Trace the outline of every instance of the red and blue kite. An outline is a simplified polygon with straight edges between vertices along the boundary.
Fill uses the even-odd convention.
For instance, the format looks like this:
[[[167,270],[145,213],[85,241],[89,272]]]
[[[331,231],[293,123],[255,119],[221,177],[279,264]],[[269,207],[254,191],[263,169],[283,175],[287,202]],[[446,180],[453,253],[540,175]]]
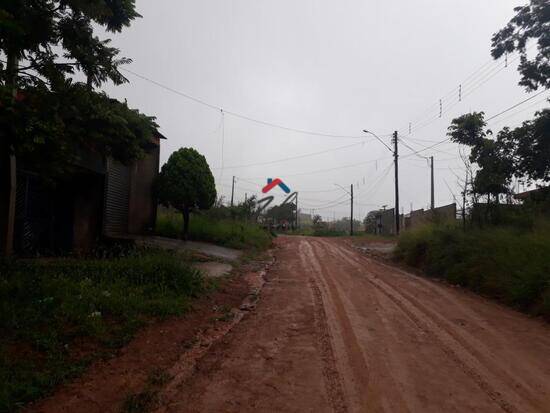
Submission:
[[[265,193],[269,192],[272,189],[276,186],[279,186],[284,192],[288,194],[291,191],[289,187],[279,178],[271,179],[273,178],[268,178],[267,181],[267,185],[262,188],[262,192]]]

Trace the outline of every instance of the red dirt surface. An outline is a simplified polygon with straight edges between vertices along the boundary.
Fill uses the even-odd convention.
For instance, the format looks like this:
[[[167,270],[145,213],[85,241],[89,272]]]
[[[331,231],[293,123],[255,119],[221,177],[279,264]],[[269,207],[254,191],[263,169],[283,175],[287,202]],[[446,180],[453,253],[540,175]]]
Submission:
[[[185,320],[173,320],[141,336],[127,348],[120,358],[95,367],[82,379],[41,404],[45,411],[98,412],[120,411],[122,396],[138,389],[149,369],[162,364],[173,379],[159,391],[155,409],[159,412],[491,412],[550,412],[550,329],[548,325],[466,291],[419,277],[365,256],[341,240],[303,237],[279,237],[276,242],[276,262],[267,273],[259,302],[244,308],[222,333],[205,342],[205,350],[184,348],[177,340],[194,332],[193,326]],[[173,338],[166,340],[158,337],[160,328]],[[194,352],[202,353],[197,357],[188,357]]]
[[[26,407],[27,412],[57,413],[64,412],[70,413],[119,412],[128,395],[139,393],[144,388],[149,377],[156,372],[162,371],[172,366],[180,359],[180,355],[192,349],[197,341],[197,337],[209,328],[214,329],[222,329],[225,323],[215,320],[223,316],[226,308],[238,307],[250,292],[250,287],[245,277],[235,277],[225,284],[217,291],[196,301],[193,305],[193,310],[184,316],[170,319],[151,325],[139,332],[129,345],[120,350],[115,358],[94,363],[83,376],[71,383],[60,387],[52,396]]]
[[[237,326],[200,361],[195,375],[177,384],[179,392],[162,397],[159,412],[501,412],[550,412],[550,330],[547,325],[465,291],[424,279],[368,258],[339,240],[301,237],[282,237],[278,240],[277,263],[268,273],[268,280],[257,308]]]

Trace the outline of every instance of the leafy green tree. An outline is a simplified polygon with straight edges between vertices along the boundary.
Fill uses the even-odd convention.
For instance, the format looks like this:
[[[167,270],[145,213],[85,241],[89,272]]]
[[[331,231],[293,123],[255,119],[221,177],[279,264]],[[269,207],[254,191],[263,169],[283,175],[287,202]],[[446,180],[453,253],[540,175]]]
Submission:
[[[514,146],[507,133],[499,133],[495,139],[491,139],[492,132],[485,130],[486,125],[483,112],[476,112],[469,114],[465,114],[453,120],[448,130],[448,134],[453,142],[471,147],[470,162],[477,164],[479,168],[476,174],[472,187],[474,192],[491,196],[498,202],[500,194],[505,194],[509,192],[509,185],[514,173]]]
[[[127,81],[118,69],[121,64],[128,63],[129,59],[119,57],[119,50],[110,46],[110,39],[101,39],[94,34],[94,27],[101,27],[109,32],[119,32],[139,16],[135,9],[135,0],[10,0],[2,2],[0,9],[0,49],[6,57],[5,66],[2,67],[2,80],[9,86],[13,86],[20,82],[33,85],[46,83],[53,87],[77,71],[84,72],[90,86],[99,86],[107,80],[120,84]],[[24,62],[23,66],[18,65],[19,60]]]
[[[271,219],[275,221],[280,222],[286,221],[291,224],[293,224],[295,219],[296,207],[295,203],[285,203],[287,204],[278,205],[271,208],[266,212],[266,216]]]
[[[519,84],[530,90],[535,90],[539,87],[550,89],[550,2],[546,0],[531,0],[528,5],[517,7],[513,10],[517,13],[505,27],[493,35],[491,54],[496,60],[506,53],[518,51],[521,57],[519,68],[522,77]],[[537,41],[538,51],[535,57],[531,59],[527,56],[527,42],[532,39]]]
[[[212,207],[216,200],[216,191],[214,178],[205,157],[192,148],[182,148],[172,154],[168,160],[162,167],[157,183],[157,190],[160,203],[166,206],[175,208],[182,213],[183,219],[182,237],[187,240],[190,212],[194,209],[208,209]]]
[[[119,50],[110,46],[110,39],[101,39],[94,34],[94,28],[100,27],[109,32],[119,32],[138,16],[133,0],[9,0],[0,4],[0,53],[6,60],[0,62],[0,155],[13,154],[21,161],[46,176],[60,177],[70,168],[79,150],[91,150],[124,162],[139,158],[148,147],[156,126],[154,119],[129,108],[126,104],[109,98],[106,94],[92,90],[109,80],[118,85],[127,81],[119,70],[120,65],[131,61],[119,56]],[[72,78],[80,72],[87,78],[87,84],[75,83]]]
[[[517,176],[529,182],[537,181],[550,182],[550,109],[545,109],[536,113],[534,120],[525,121],[521,126],[511,130],[507,128],[501,132],[505,138],[509,140],[513,146],[516,172]]]

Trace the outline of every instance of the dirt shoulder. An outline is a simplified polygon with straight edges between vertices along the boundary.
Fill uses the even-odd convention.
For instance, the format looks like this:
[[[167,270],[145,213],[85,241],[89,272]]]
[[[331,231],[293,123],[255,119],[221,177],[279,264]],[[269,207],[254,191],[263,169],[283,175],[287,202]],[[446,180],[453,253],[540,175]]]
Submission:
[[[223,334],[213,335],[195,329],[201,323],[212,326],[212,301],[206,301],[188,318],[173,320],[144,332],[116,359],[97,366],[78,382],[64,389],[35,409],[44,411],[99,412],[120,411],[123,402],[133,391],[135,411],[180,412],[309,412],[546,412],[550,403],[550,330],[547,325],[473,294],[422,278],[362,254],[343,240],[305,237],[280,237],[276,239],[275,263],[258,282],[265,282],[258,303],[244,304],[235,316],[240,322],[216,322]],[[234,305],[247,293],[250,283],[244,288],[245,279],[234,279],[235,285],[217,298],[220,305]],[[151,385],[151,371],[162,368],[165,375]]]
[[[168,392],[161,392],[159,412],[319,412],[545,412],[550,404],[550,333],[547,325],[470,293],[424,279],[366,256],[342,240],[302,237],[279,237],[276,263],[270,271],[257,308],[251,313],[201,359],[194,374],[179,382]]]
[[[168,371],[183,355],[198,347],[206,348],[206,343],[218,334],[225,333],[235,317],[234,310],[250,300],[250,294],[257,288],[256,281],[262,274],[265,267],[271,261],[267,255],[261,259],[244,264],[234,270],[233,275],[220,281],[220,287],[209,295],[196,299],[193,303],[191,311],[180,317],[176,317],[152,324],[138,332],[132,341],[118,352],[115,357],[93,363],[81,377],[70,383],[60,387],[49,397],[27,406],[25,412],[84,412],[88,413],[99,412],[145,411],[155,402],[157,389],[172,379]]]

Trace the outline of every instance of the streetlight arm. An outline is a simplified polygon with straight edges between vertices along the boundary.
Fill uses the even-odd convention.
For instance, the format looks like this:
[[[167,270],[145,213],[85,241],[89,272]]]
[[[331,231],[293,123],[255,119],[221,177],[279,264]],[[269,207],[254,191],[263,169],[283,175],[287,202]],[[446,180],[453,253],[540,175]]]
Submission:
[[[386,147],[389,151],[393,153],[393,151],[390,146],[386,144],[383,140],[374,133],[370,131],[366,130],[363,130],[364,133],[370,134],[372,135]]]
[[[351,196],[351,193],[342,186],[338,184],[334,183],[334,185],[340,188],[346,192],[347,194]]]

